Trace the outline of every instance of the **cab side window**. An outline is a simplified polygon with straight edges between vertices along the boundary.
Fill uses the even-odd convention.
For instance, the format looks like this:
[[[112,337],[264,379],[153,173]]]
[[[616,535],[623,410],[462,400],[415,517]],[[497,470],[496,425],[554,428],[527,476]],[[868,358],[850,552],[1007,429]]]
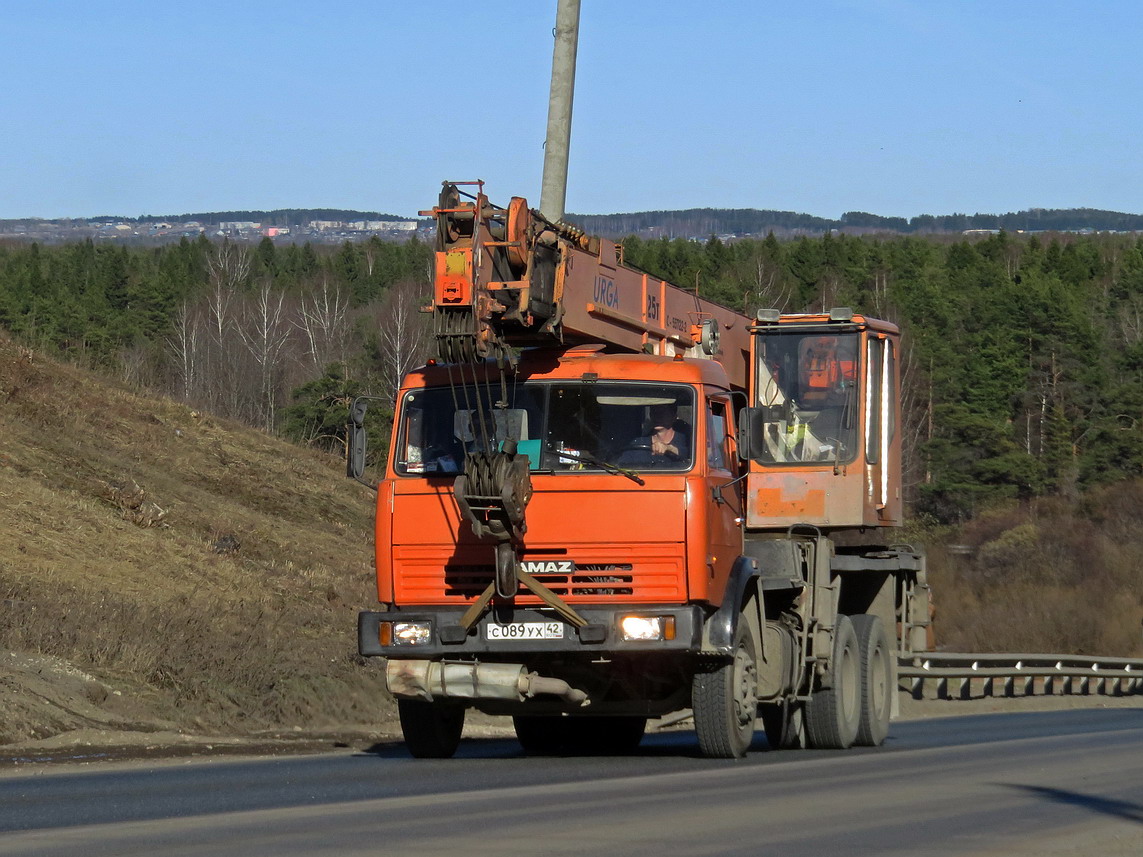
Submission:
[[[707,429],[706,433],[707,461],[709,469],[728,470],[726,460],[726,441],[727,433],[725,404],[718,402],[707,401]]]

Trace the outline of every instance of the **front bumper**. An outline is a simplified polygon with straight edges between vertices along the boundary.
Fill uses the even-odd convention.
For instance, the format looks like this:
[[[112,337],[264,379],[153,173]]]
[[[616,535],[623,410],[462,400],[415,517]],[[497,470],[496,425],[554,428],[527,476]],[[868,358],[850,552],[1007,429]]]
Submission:
[[[703,616],[699,606],[628,605],[620,608],[585,608],[575,605],[577,611],[589,624],[581,630],[561,620],[551,610],[537,609],[514,610],[509,616],[486,613],[468,633],[464,634],[457,623],[464,610],[446,608],[393,612],[365,611],[360,613],[358,623],[359,653],[364,656],[380,656],[397,659],[431,659],[443,657],[488,656],[517,658],[524,655],[540,654],[613,653],[699,653],[702,641]],[[633,614],[674,618],[674,639],[631,641],[622,639],[618,626],[619,618]],[[502,624],[559,621],[563,630],[561,639],[488,639],[488,624]],[[383,621],[396,622],[430,622],[431,630],[427,642],[416,645],[381,645],[380,626]]]

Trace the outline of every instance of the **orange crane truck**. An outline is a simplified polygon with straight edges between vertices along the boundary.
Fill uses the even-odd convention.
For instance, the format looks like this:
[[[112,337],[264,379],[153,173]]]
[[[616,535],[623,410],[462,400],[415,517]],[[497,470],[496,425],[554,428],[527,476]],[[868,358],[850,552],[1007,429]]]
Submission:
[[[526,753],[622,752],[639,744],[648,720],[691,708],[700,750],[710,757],[742,757],[760,722],[772,748],[877,745],[885,739],[894,702],[897,655],[924,648],[930,612],[923,557],[907,546],[887,545],[883,534],[901,520],[898,328],[841,308],[817,315],[742,315],[624,264],[621,246],[544,217],[517,197],[505,208],[490,204],[480,183],[445,185],[433,215],[438,227],[433,312],[437,356],[406,377],[399,391],[387,464],[377,488],[376,565],[380,608],[359,614],[359,651],[386,659],[387,687],[396,699],[406,745],[416,757],[450,757],[457,748],[467,708],[510,716]],[[351,408],[349,474],[363,478],[365,399]]]

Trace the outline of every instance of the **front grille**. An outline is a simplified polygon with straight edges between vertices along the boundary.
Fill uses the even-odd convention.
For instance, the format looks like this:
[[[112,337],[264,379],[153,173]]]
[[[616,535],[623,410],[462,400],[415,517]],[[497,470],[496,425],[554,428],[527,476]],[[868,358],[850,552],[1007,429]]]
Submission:
[[[531,575],[557,595],[563,597],[633,595],[635,590],[631,564],[588,564],[577,568],[573,574],[537,573]],[[490,566],[446,566],[444,576],[445,594],[449,596],[479,596],[493,579],[494,569]],[[526,588],[521,587],[521,594],[527,593]]]
[[[643,603],[685,601],[687,596],[683,557],[677,547],[656,545],[620,551],[627,555],[614,562],[582,562],[571,572],[535,572],[533,577],[561,598],[574,603],[604,599]],[[394,593],[399,604],[469,603],[479,597],[494,579],[494,566],[487,562],[463,562],[467,557],[442,557],[436,552],[407,549],[394,556]],[[540,603],[538,598],[521,585],[517,600],[522,604]],[[537,559],[536,555],[528,550],[524,559]]]

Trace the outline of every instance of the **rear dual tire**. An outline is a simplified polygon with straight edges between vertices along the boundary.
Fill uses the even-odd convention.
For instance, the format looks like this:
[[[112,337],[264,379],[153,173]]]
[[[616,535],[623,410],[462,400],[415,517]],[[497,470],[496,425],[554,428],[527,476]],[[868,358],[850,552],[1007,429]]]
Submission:
[[[839,614],[835,624],[829,687],[817,690],[806,704],[806,724],[810,746],[823,749],[845,749],[851,746],[881,746],[888,733],[894,689],[892,651],[887,633],[880,618],[869,613],[850,617]]]
[[[861,679],[859,726],[854,744],[860,746],[879,746],[884,743],[888,733],[895,687],[893,664],[893,652],[883,621],[878,617],[867,613],[851,617],[858,643]]]
[[[860,723],[860,659],[857,636],[849,616],[839,614],[835,619],[829,685],[815,691],[806,704],[806,723],[809,746],[820,749],[846,749],[853,744],[857,736]]]

